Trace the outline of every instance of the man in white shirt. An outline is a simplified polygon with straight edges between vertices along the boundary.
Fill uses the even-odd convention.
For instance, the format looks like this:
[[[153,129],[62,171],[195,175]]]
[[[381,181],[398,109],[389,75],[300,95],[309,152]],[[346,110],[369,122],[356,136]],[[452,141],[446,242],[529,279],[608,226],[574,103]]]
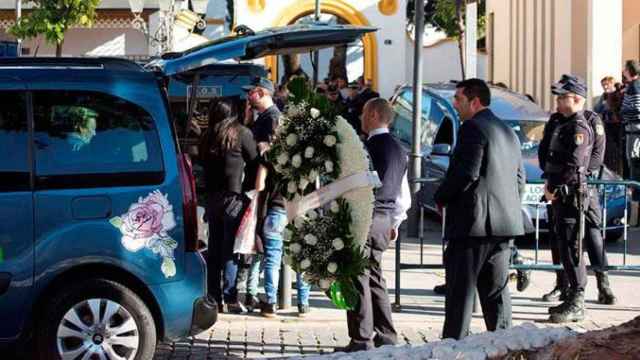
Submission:
[[[348,327],[351,340],[348,346],[336,349],[336,351],[349,352],[364,350],[385,345],[393,345],[397,343],[397,334],[392,321],[390,304],[387,292],[386,283],[382,273],[381,265],[382,255],[389,245],[398,235],[398,228],[406,216],[406,211],[411,205],[411,201],[407,179],[407,154],[400,144],[389,133],[389,127],[393,119],[393,111],[388,101],[380,98],[368,100],[363,110],[362,129],[369,136],[365,144],[369,152],[374,169],[379,175],[382,186],[375,190],[375,205],[373,219],[364,253],[370,257],[371,265],[354,283],[359,296],[359,302],[356,309],[347,312]]]

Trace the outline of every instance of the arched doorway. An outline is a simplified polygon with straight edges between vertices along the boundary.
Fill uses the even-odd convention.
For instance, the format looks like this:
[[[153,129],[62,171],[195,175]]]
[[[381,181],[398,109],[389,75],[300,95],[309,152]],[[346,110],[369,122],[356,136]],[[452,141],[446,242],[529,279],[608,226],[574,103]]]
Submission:
[[[321,3],[321,13],[333,15],[343,20],[352,25],[366,26],[370,26],[369,22],[363,14],[359,11],[343,1],[339,0],[323,0]],[[369,33],[362,38],[364,57],[364,77],[371,80],[373,89],[377,89],[378,84],[377,61],[377,47],[375,33]],[[294,23],[299,19],[314,13],[315,7],[315,0],[304,0],[298,2],[294,5],[287,8],[280,15],[274,26],[285,26]],[[270,56],[265,59],[265,64],[270,73],[271,80],[278,81],[278,56]]]

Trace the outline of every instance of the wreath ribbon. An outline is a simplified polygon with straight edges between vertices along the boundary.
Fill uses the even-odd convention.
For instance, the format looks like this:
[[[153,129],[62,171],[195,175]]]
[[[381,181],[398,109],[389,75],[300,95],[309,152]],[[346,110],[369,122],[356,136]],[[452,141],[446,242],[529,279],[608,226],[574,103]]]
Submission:
[[[382,186],[378,175],[376,171],[363,171],[335,181],[297,200],[286,202],[285,206],[286,208],[288,221],[290,222],[297,217],[306,213],[310,210],[323,206],[331,201],[336,199],[346,193],[359,188],[371,186],[377,188]]]

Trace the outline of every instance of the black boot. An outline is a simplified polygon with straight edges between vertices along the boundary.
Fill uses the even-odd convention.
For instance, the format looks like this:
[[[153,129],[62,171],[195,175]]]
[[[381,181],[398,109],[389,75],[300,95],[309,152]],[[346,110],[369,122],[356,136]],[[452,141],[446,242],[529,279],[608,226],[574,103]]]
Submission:
[[[617,300],[610,287],[608,276],[606,272],[599,271],[595,271],[597,281],[597,285],[599,293],[598,298],[598,303],[608,305],[614,305]]]
[[[559,307],[563,307],[557,312],[551,314],[549,320],[553,323],[576,322],[584,320],[585,316],[584,299],[584,290],[579,290],[571,293],[568,300]]]
[[[556,306],[552,306],[548,308],[548,313],[550,314],[554,314],[562,312],[565,308],[569,306],[572,292],[571,289],[567,289],[562,291],[558,298],[565,298],[563,299],[562,299],[562,303]]]

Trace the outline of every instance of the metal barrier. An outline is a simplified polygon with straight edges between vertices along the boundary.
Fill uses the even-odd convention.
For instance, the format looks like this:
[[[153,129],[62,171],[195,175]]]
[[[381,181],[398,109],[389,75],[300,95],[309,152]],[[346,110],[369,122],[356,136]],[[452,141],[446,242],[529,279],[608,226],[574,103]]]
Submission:
[[[587,182],[591,188],[596,187],[601,194],[602,216],[602,229],[603,241],[606,241],[606,231],[611,230],[622,229],[623,233],[624,248],[622,265],[609,265],[606,270],[627,270],[636,271],[640,270],[640,265],[627,265],[628,243],[628,228],[629,188],[640,189],[640,182],[623,180],[619,181],[609,180],[591,180]],[[396,262],[395,273],[395,308],[400,308],[401,271],[412,269],[444,269],[444,263],[424,263],[424,219],[425,205],[420,205],[419,233],[418,237],[420,244],[420,263],[401,263],[401,247],[402,239],[400,235],[396,242],[396,249],[395,258]],[[523,203],[523,206],[534,206],[536,211],[535,224],[535,257],[533,263],[521,264],[511,264],[511,269],[522,270],[561,270],[563,266],[539,262],[540,224],[540,209],[547,206],[547,202],[538,202],[536,203]],[[607,225],[608,204],[609,194],[624,186],[624,209],[621,224]],[[446,246],[445,238],[446,214],[446,209],[443,209],[441,238],[443,257]],[[431,183],[440,181],[440,178],[420,178],[412,181],[418,183]],[[545,184],[543,180],[528,181],[526,185],[538,185]],[[606,243],[602,250],[606,252]]]

